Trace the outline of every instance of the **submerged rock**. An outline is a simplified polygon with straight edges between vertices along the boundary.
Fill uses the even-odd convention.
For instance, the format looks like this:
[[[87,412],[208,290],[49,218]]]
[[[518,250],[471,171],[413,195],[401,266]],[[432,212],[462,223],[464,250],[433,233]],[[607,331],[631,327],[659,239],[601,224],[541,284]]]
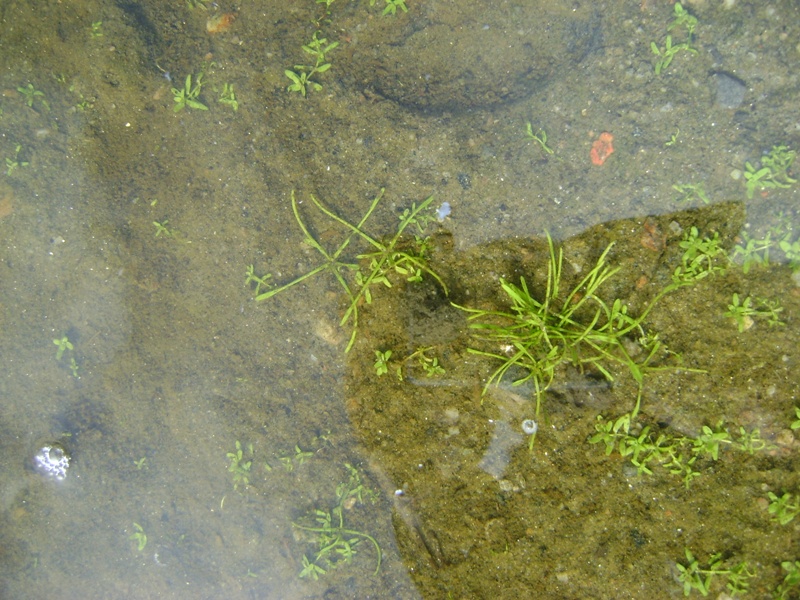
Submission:
[[[722,72],[718,72],[711,75],[716,89],[716,93],[715,100],[716,104],[724,108],[731,109],[737,108],[742,104],[747,88],[746,84],[738,78],[732,75]]]
[[[411,108],[452,111],[489,106],[526,97],[547,83],[548,79],[580,61],[587,53],[601,44],[600,15],[588,7],[562,7],[544,0],[536,0],[537,7],[521,10],[504,3],[458,3],[420,2],[413,7],[422,14],[402,22],[394,18],[376,19],[362,35],[358,45],[353,48],[351,70],[358,84]]]

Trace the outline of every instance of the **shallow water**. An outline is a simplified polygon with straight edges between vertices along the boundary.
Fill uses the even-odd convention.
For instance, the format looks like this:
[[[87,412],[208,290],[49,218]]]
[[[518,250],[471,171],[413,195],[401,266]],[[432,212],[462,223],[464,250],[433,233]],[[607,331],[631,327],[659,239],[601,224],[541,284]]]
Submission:
[[[599,292],[608,303],[619,297],[635,316],[666,286],[680,261],[682,232],[717,233],[727,254],[750,239],[798,239],[798,185],[747,192],[742,172],[776,146],[798,147],[798,10],[791,1],[687,4],[698,20],[693,40],[697,53],[682,52],[656,77],[650,41],[662,46],[675,15],[670,3],[613,1],[604,4],[411,2],[393,17],[365,1],[290,4],[116,3],[96,1],[39,5],[10,1],[0,5],[0,153],[7,161],[0,185],[0,320],[4,331],[0,455],[3,598],[468,598],[491,597],[622,598],[683,597],[678,568],[688,547],[703,565],[717,551],[728,568],[745,560],[753,572],[750,597],[768,597],[784,579],[781,562],[799,560],[794,522],[783,527],[769,518],[767,493],[798,493],[794,431],[800,293],[784,252],[772,245],[767,263],[744,272],[740,265],[664,296],[643,323],[682,359],[683,368],[647,373],[635,433],[643,427],[696,439],[704,426],[759,432],[770,447],[751,455],[725,443],[717,461],[704,456],[689,487],[661,466],[639,476],[628,460],[589,443],[599,415],[612,420],[633,409],[638,385],[624,368],[613,368],[614,381],[561,366],[537,416],[531,386],[483,388],[498,363],[475,354],[466,314],[450,304],[507,311],[498,281],[526,279],[540,299],[547,277],[546,231],[564,248],[564,293],[614,241],[608,262],[620,271]],[[391,286],[373,285],[371,305],[360,301],[358,334],[348,354],[351,324],[339,325],[350,301],[329,269],[262,302],[253,297],[326,263],[315,243],[330,254],[353,232],[313,206],[311,194],[348,223],[358,223],[382,188],[385,194],[361,229],[385,245],[404,210],[431,197],[430,262],[450,294],[427,273],[419,284],[392,273]],[[314,33],[340,45],[326,53],[332,67],[311,77],[323,88],[292,94],[284,71],[315,60],[302,49]],[[343,547],[319,560],[318,578],[299,576],[320,551],[315,510],[341,517],[356,555],[345,561]],[[758,317],[744,332],[725,313],[734,293],[781,303],[780,326]],[[63,481],[35,469],[36,452],[57,443],[71,458]],[[747,85],[743,103],[732,109],[716,101],[720,71]],[[201,74],[200,108],[173,109],[187,75]],[[589,150],[602,131],[614,133],[614,151],[600,167],[592,164]],[[338,259],[354,266],[371,243],[355,234]],[[446,371],[429,378],[414,352],[421,348]],[[229,29],[210,35],[206,21],[235,12]],[[387,375],[375,374],[375,351],[393,350]],[[533,417],[540,425],[532,450],[520,422]],[[672,186],[702,185],[709,202],[681,193]],[[290,202],[293,189],[298,213],[314,242],[305,241]],[[238,107],[218,101],[232,84]],[[551,151],[526,136],[529,121]],[[435,211],[446,202],[452,211],[438,223]],[[264,287],[245,282],[249,265]],[[726,579],[717,576],[711,594],[723,592]],[[351,268],[338,273],[354,287]]]

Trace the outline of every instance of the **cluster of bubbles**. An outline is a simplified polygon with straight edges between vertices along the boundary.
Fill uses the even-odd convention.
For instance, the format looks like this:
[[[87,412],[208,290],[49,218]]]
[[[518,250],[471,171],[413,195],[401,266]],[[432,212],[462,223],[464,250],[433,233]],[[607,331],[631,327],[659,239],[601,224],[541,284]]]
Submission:
[[[47,478],[61,481],[66,478],[70,461],[70,457],[64,448],[59,443],[48,443],[39,448],[33,458],[33,467],[35,471]]]

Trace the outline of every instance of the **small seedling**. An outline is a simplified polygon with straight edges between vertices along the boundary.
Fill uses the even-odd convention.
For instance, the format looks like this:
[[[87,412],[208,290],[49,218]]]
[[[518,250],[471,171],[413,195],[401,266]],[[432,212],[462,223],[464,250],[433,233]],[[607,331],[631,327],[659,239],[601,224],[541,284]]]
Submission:
[[[773,594],[773,597],[779,600],[786,600],[790,597],[789,595],[800,583],[800,561],[785,561],[781,563],[782,569],[787,572],[783,582],[778,587]]]
[[[694,440],[693,444],[692,453],[695,454],[707,453],[714,461],[718,460],[720,444],[724,443],[728,444],[732,443],[731,437],[727,430],[722,428],[722,423],[719,423],[715,431],[705,424],[702,428],[702,433]]]
[[[69,340],[67,336],[64,336],[60,339],[54,339],[53,342],[57,347],[56,359],[60,361],[64,354],[66,350],[74,351],[74,346]]]
[[[442,375],[446,373],[445,369],[439,364],[438,357],[434,356],[430,357],[425,354],[433,348],[427,347],[425,348],[419,348],[413,353],[403,361],[405,362],[415,358],[418,365],[422,368],[426,375],[426,377],[433,377],[438,375]]]
[[[791,241],[789,235],[788,237],[779,242],[779,247],[786,257],[792,270],[796,273],[800,268],[800,239]]]
[[[696,199],[708,205],[710,201],[704,189],[704,185],[701,183],[699,184],[676,184],[671,187],[681,195],[677,200],[677,201],[685,203]]]
[[[74,357],[70,357],[70,364],[69,366],[72,376],[77,379],[79,378],[79,367],[75,358]]]
[[[137,551],[142,552],[146,546],[147,542],[147,537],[142,527],[138,523],[134,522],[133,525],[135,532],[130,535],[128,539],[136,541],[137,545]]]
[[[740,426],[739,429],[739,438],[732,443],[734,447],[751,455],[755,454],[755,452],[767,449],[773,447],[760,437],[760,430],[756,428],[749,432]]]
[[[767,189],[788,188],[798,181],[789,175],[789,171],[796,157],[796,152],[790,150],[785,146],[773,146],[769,153],[761,158],[760,165],[758,169],[748,161],[745,165],[744,177],[748,199],[752,199],[757,189],[763,190]]]
[[[742,242],[737,244],[734,249],[731,259],[733,261],[741,260],[743,274],[747,274],[753,265],[766,266],[769,264],[769,255],[770,249],[774,247],[775,243],[771,238],[772,232],[769,230],[763,239],[755,239],[751,237],[745,232],[741,233]]]
[[[167,219],[162,222],[153,221],[153,225],[156,227],[155,237],[161,237],[162,235],[165,237],[169,237],[173,235],[174,231],[167,227],[168,221]]]
[[[795,151],[789,149],[787,146],[782,145],[780,146],[774,146],[766,156],[762,157],[761,162],[762,166],[769,168],[772,174],[772,178],[786,184],[792,184],[798,181],[790,176],[789,172],[797,155]]]
[[[677,128],[676,129],[675,133],[671,135],[670,140],[664,143],[665,148],[666,147],[670,147],[676,144],[679,136],[680,130],[681,129]]]
[[[234,88],[233,84],[228,84],[223,84],[223,89],[221,93],[218,101],[223,104],[230,106],[234,112],[238,111],[238,107],[239,105],[235,95]]]
[[[676,566],[679,572],[678,579],[683,585],[684,596],[689,596],[692,590],[696,590],[704,596],[708,596],[713,577],[723,576],[727,578],[727,588],[731,595],[747,593],[749,586],[749,580],[755,573],[749,571],[747,563],[743,561],[731,568],[723,569],[722,553],[712,554],[709,558],[707,566],[703,568],[689,549],[685,547],[686,566],[676,561]]]
[[[331,67],[331,63],[326,62],[326,54],[330,51],[334,49],[339,45],[339,41],[328,44],[326,38],[318,39],[319,32],[315,31],[310,42],[302,47],[303,51],[315,58],[315,63],[313,66],[305,65],[294,65],[294,71],[286,69],[285,74],[293,83],[287,87],[287,91],[300,93],[305,98],[308,88],[318,91],[322,89],[322,85],[310,79],[315,75],[326,72]]]
[[[147,457],[142,457],[141,459],[133,461],[135,466],[136,466],[137,470],[143,470],[146,466]]]
[[[653,54],[659,57],[654,66],[655,74],[658,75],[670,65],[677,53],[683,50],[697,55],[697,51],[686,42],[672,46],[672,35],[667,35],[665,41],[665,46],[662,50],[657,46],[655,42],[651,42],[651,50]]]
[[[294,460],[298,465],[303,465],[308,459],[314,456],[314,453],[309,451],[303,451],[299,446],[295,444],[294,451],[295,449]]]
[[[330,510],[316,508],[313,512],[313,519],[317,525],[309,526],[294,521],[293,526],[298,529],[316,534],[315,543],[318,547],[313,559],[304,556],[302,562],[303,568],[298,575],[302,578],[307,577],[314,579],[343,564],[349,563],[357,553],[358,549],[363,541],[369,541],[374,547],[376,554],[376,575],[380,569],[382,557],[381,549],[375,538],[368,534],[345,526],[344,511],[350,509],[356,504],[363,504],[365,499],[376,502],[377,494],[363,485],[357,470],[349,464],[344,463],[349,472],[349,480],[336,486],[336,505]]]
[[[304,464],[309,459],[314,456],[314,453],[310,451],[304,451],[296,444],[294,448],[294,455],[288,456],[283,456],[278,458],[286,471],[287,472],[293,472],[296,463],[299,466]],[[271,467],[267,466],[267,470],[271,470]]]
[[[230,461],[228,470],[233,476],[233,487],[236,492],[240,485],[244,487],[249,486],[249,478],[252,460],[245,460],[244,453],[240,442],[236,439],[235,446],[235,451],[225,454]],[[247,449],[251,458],[253,454],[253,445],[249,444]]]
[[[268,273],[260,277],[254,274],[254,267],[252,264],[247,266],[246,275],[245,286],[250,285],[252,289],[252,284],[255,283],[254,293],[257,297],[261,292],[262,287],[267,288],[268,284],[267,280],[271,278],[271,274]]]
[[[388,362],[393,352],[390,350],[383,352],[377,350],[375,351],[376,359],[374,366],[377,377],[388,373]]]
[[[32,84],[28,83],[26,87],[17,87],[17,91],[23,96],[28,107],[33,107],[34,101],[38,98],[43,107],[47,110],[49,110],[49,105],[44,97],[45,95],[42,91],[36,90]]]
[[[102,21],[96,21],[91,23],[91,27],[90,36],[93,38],[98,38],[103,37],[102,25]]]
[[[728,306],[728,311],[723,315],[730,318],[736,322],[740,333],[750,328],[753,324],[755,318],[759,318],[766,319],[769,327],[782,326],[786,323],[779,320],[779,313],[783,311],[783,308],[778,301],[771,300],[763,298],[753,298],[749,296],[741,302],[738,294],[734,292],[731,303]]]
[[[715,232],[713,238],[705,237],[701,239],[697,227],[692,227],[685,234],[678,246],[684,250],[681,260],[681,265],[675,269],[672,276],[673,284],[679,286],[692,285],[712,274],[722,274],[726,272],[729,261],[727,253],[722,246],[719,234]]]
[[[318,580],[320,575],[324,575],[328,572],[315,562],[311,562],[305,554],[302,559],[302,563],[303,567],[298,576],[301,578],[310,577],[314,580]]]
[[[404,0],[385,0],[386,4],[382,14],[385,15],[392,14],[390,15],[395,15],[398,8],[400,8],[404,12],[409,12],[405,4]]]
[[[526,127],[526,135],[530,138],[538,143],[545,152],[549,154],[553,154],[554,152],[551,148],[547,146],[547,134],[543,129],[539,129],[538,133],[534,135],[532,128],[532,124],[529,122],[527,122]]]
[[[7,176],[11,176],[14,171],[21,167],[25,167],[30,166],[28,162],[19,160],[19,154],[22,146],[18,143],[15,147],[14,157],[5,159],[7,169],[6,174]]]
[[[691,43],[694,32],[698,22],[697,18],[684,9],[681,3],[676,3],[674,7],[674,12],[675,18],[671,24],[667,28],[668,32],[677,27],[685,26],[688,34],[689,43]]]
[[[800,407],[794,407],[796,420],[791,423],[790,427],[793,430],[800,429]]]
[[[188,106],[191,108],[201,110],[208,110],[208,107],[203,104],[198,100],[203,83],[202,80],[203,74],[201,73],[196,76],[193,86],[192,79],[192,74],[186,76],[184,87],[180,89],[173,87],[171,90],[173,95],[173,99],[175,103],[173,109],[176,113]]]
[[[605,444],[605,454],[610,455],[616,448],[621,456],[630,458],[631,463],[637,468],[637,474],[653,474],[652,468],[659,466],[667,470],[670,474],[680,476],[686,488],[701,474],[694,467],[698,459],[707,459],[718,460],[721,444],[728,444],[733,448],[753,454],[757,451],[767,449],[767,443],[761,438],[758,429],[748,432],[740,426],[738,438],[733,438],[720,422],[715,430],[705,425],[697,439],[662,431],[656,435],[649,426],[645,426],[637,435],[629,433],[633,422],[632,415],[628,413],[614,420],[605,421],[601,416],[597,416],[596,432],[588,441],[592,444]]]
[[[752,199],[756,189],[762,189],[779,187],[770,180],[771,170],[767,167],[763,167],[757,170],[749,161],[745,163],[745,170],[744,175],[748,199]]]
[[[772,492],[768,492],[769,502],[768,512],[778,522],[782,525],[785,525],[792,521],[800,512],[800,501],[797,497],[790,493],[784,493],[780,498]]]

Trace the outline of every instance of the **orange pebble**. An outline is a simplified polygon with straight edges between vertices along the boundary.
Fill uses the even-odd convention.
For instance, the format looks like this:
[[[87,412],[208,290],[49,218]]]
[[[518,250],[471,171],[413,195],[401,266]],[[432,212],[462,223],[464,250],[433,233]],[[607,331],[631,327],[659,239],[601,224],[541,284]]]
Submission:
[[[214,34],[224,32],[228,30],[233,22],[236,18],[236,14],[232,13],[222,13],[224,14],[219,14],[212,17],[208,18],[206,25],[207,33]]]
[[[615,151],[612,144],[613,140],[613,135],[608,132],[602,132],[599,137],[592,145],[590,153],[590,157],[593,164],[598,166],[604,164],[605,160]]]

